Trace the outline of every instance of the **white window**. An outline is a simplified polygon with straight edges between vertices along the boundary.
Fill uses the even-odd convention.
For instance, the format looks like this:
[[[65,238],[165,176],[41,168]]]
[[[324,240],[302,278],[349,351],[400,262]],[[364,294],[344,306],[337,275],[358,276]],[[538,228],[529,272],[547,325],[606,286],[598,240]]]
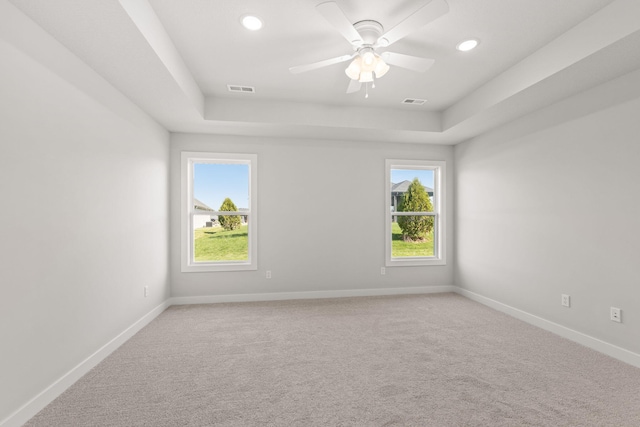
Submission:
[[[445,161],[409,160],[386,160],[386,183],[385,196],[386,204],[385,227],[385,266],[406,266],[445,265],[445,216],[444,212],[445,202]]]
[[[181,271],[188,272],[249,270],[257,270],[257,154],[204,153],[198,152],[183,152],[181,158]]]

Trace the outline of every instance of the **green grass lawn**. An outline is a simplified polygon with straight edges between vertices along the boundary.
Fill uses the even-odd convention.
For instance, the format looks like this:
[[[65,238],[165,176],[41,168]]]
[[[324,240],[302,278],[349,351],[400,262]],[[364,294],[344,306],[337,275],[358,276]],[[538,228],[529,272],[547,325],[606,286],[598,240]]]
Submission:
[[[401,257],[434,256],[433,241],[433,230],[427,235],[427,239],[423,242],[404,242],[402,235],[402,231],[397,223],[392,223],[392,257]]]
[[[195,262],[225,261],[244,261],[248,260],[248,226],[245,224],[238,229],[230,231],[226,231],[221,227],[215,227],[199,228],[194,231],[195,258]]]
[[[224,261],[241,261],[248,260],[248,225],[242,225],[239,229],[231,231],[226,231],[221,227],[198,228],[194,231],[195,253],[195,262]],[[392,223],[392,257],[404,257],[433,256],[433,232],[429,233],[426,242],[405,242],[402,237],[402,233],[400,228],[397,223]]]

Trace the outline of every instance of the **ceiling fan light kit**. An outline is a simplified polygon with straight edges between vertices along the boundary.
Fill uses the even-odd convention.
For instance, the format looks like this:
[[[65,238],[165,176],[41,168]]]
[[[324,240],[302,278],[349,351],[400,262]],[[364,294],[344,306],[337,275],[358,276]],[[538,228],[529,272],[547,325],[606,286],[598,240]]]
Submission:
[[[353,59],[345,70],[346,75],[351,79],[346,93],[359,92],[362,83],[373,83],[374,78],[380,78],[386,74],[392,65],[418,72],[424,72],[433,64],[435,60],[397,53],[385,52],[380,55],[376,52],[376,48],[384,48],[401,39],[417,29],[447,13],[449,9],[446,0],[428,0],[421,7],[390,30],[385,32],[383,27],[379,22],[372,20],[362,20],[352,24],[334,0],[317,4],[316,10],[349,42],[356,53],[352,55],[346,55],[301,66],[291,67],[290,71],[295,74],[320,68]],[[368,91],[368,84],[364,87]]]
[[[388,72],[390,68],[380,56],[374,52],[371,47],[360,48],[357,56],[355,58],[345,70],[346,75],[353,80],[356,80],[362,83],[373,81],[373,74],[377,79],[383,76]]]

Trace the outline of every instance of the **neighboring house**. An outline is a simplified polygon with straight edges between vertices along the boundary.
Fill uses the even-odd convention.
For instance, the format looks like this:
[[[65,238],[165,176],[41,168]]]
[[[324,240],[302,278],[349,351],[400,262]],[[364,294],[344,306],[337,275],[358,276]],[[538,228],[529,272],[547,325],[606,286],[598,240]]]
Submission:
[[[195,214],[193,217],[193,225],[194,229],[205,227],[211,227],[215,220],[215,216],[208,214]],[[197,199],[194,198],[194,208],[200,210],[211,211],[215,211],[207,205]]]
[[[247,215],[242,215],[244,216],[241,216],[242,223],[245,224],[247,223],[248,217]],[[246,208],[238,208],[238,211],[247,211],[250,209]]]
[[[194,229],[206,227],[211,227],[218,223],[218,216],[213,214],[195,214],[193,218],[193,223]],[[194,208],[200,210],[215,212],[215,210],[199,200],[194,197]],[[242,214],[241,219],[244,225],[247,221],[247,216]],[[248,208],[238,208],[238,211],[248,211]]]
[[[391,183],[391,211],[393,212],[397,211],[398,204],[400,203],[402,197],[407,191],[412,182],[408,180],[405,180],[399,183]],[[429,187],[425,186],[425,190],[426,190],[432,202],[433,202],[433,189]]]

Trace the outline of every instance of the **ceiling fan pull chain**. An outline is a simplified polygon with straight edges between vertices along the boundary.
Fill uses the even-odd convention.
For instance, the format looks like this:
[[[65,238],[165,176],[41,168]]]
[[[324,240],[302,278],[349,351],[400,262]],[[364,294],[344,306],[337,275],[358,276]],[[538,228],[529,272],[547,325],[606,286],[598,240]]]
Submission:
[[[365,98],[368,98],[369,97],[368,90],[368,85],[369,87],[368,83],[365,83]]]

